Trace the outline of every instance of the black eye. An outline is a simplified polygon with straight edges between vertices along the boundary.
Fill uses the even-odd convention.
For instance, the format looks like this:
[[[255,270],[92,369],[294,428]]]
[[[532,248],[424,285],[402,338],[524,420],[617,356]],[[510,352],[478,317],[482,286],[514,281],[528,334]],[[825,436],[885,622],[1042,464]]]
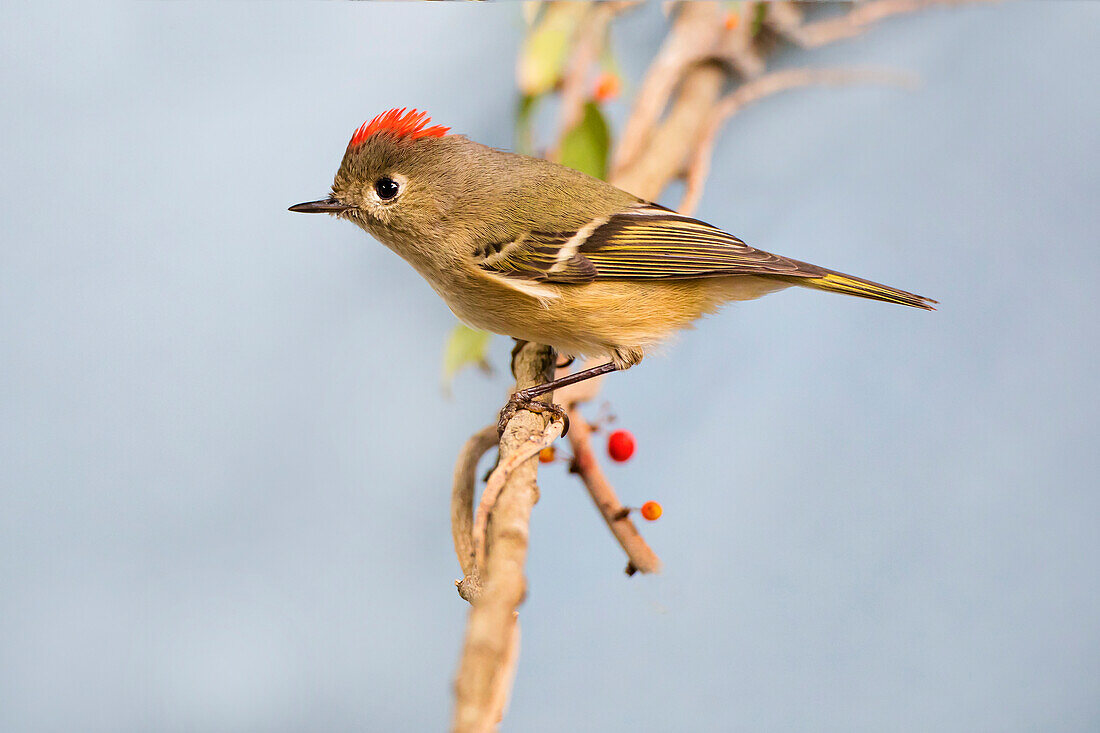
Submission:
[[[397,182],[388,177],[381,177],[374,183],[374,189],[381,200],[389,200],[395,197],[399,190],[399,186]]]

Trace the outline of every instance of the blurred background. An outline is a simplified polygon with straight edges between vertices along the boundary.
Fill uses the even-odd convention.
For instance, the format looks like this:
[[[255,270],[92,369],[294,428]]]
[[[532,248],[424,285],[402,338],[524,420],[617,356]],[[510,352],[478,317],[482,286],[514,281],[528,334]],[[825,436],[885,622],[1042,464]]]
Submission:
[[[508,391],[506,338],[492,341],[493,378],[466,370],[441,400],[441,351],[454,316],[404,262],[347,222],[287,213],[287,205],[325,195],[351,132],[365,119],[393,106],[417,106],[473,140],[513,147],[516,53],[525,27],[518,4],[125,4],[53,6],[2,4],[0,160],[0,731],[388,731],[445,729],[467,605],[456,596],[448,510],[452,460],[465,437],[494,418]],[[1035,2],[958,7],[889,20],[857,39],[812,52],[784,51],[780,64],[865,65],[912,71],[924,82],[915,92],[872,86],[794,91],[747,109],[725,127],[698,215],[760,247],[922,293],[942,302],[936,314],[801,290],[729,308],[635,370],[608,378],[602,392],[640,447],[631,463],[607,467],[626,504],[660,500],[666,515],[643,530],[667,566],[662,576],[624,578],[622,556],[577,481],[558,463],[541,470],[542,499],[534,515],[522,657],[505,731],[741,730],[1084,731],[1100,729],[1100,425],[1097,383],[1100,4]],[[654,4],[617,20],[612,32],[626,96],[605,106],[615,127],[669,23]]]

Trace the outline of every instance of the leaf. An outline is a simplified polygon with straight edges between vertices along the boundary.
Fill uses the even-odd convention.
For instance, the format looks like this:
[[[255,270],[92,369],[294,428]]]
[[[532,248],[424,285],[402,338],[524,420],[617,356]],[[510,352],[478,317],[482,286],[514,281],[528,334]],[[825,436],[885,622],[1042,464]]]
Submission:
[[[755,9],[752,24],[752,33],[754,37],[760,32],[763,27],[764,22],[767,16],[768,9],[766,3],[760,2],[755,7]]]
[[[443,357],[443,386],[448,391],[455,375],[466,366],[474,365],[485,371],[489,371],[489,365],[487,359],[487,352],[491,337],[491,333],[472,329],[460,323],[453,328],[445,345]]]
[[[599,57],[599,65],[602,70],[613,74],[623,79],[624,74],[615,56],[612,46],[612,39],[610,31],[610,24],[605,31],[603,42]]]
[[[590,101],[585,104],[583,117],[580,123],[568,131],[562,139],[560,154],[560,163],[601,179],[606,176],[610,141],[610,133],[608,125],[597,103]]]
[[[577,25],[588,11],[587,2],[563,2],[549,5],[537,19],[524,41],[517,64],[517,82],[520,92],[527,96],[536,96],[552,90],[559,83]]]
[[[534,148],[532,128],[532,117],[540,97],[522,95],[517,107],[515,137],[516,141],[516,151],[522,154],[529,155],[534,154]]]

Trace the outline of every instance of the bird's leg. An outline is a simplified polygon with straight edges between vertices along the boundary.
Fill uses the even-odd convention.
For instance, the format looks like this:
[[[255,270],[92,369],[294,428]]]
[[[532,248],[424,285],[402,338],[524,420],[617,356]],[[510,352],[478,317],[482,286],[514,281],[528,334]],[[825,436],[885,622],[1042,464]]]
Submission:
[[[498,421],[498,430],[502,434],[507,423],[518,410],[525,409],[543,414],[549,413],[564,421],[563,437],[568,431],[569,423],[565,410],[557,405],[537,401],[538,398],[559,388],[564,387],[615,371],[620,369],[613,361],[598,366],[582,370],[514,393],[501,411]]]
[[[609,373],[620,369],[613,361],[604,364],[586,369],[555,379],[543,384],[521,390],[513,395],[513,399],[530,400],[558,389]]]

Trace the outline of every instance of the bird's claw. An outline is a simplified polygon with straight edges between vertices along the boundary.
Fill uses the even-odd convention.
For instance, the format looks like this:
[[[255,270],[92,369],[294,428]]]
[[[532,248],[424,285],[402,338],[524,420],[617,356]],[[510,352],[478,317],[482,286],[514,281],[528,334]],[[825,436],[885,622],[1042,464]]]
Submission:
[[[526,410],[544,415],[549,414],[552,420],[557,419],[563,421],[563,429],[561,434],[563,438],[569,431],[569,420],[566,410],[556,404],[548,404],[526,396],[519,392],[511,397],[500,412],[498,419],[498,436],[502,436],[507,424],[516,413],[521,410]]]

